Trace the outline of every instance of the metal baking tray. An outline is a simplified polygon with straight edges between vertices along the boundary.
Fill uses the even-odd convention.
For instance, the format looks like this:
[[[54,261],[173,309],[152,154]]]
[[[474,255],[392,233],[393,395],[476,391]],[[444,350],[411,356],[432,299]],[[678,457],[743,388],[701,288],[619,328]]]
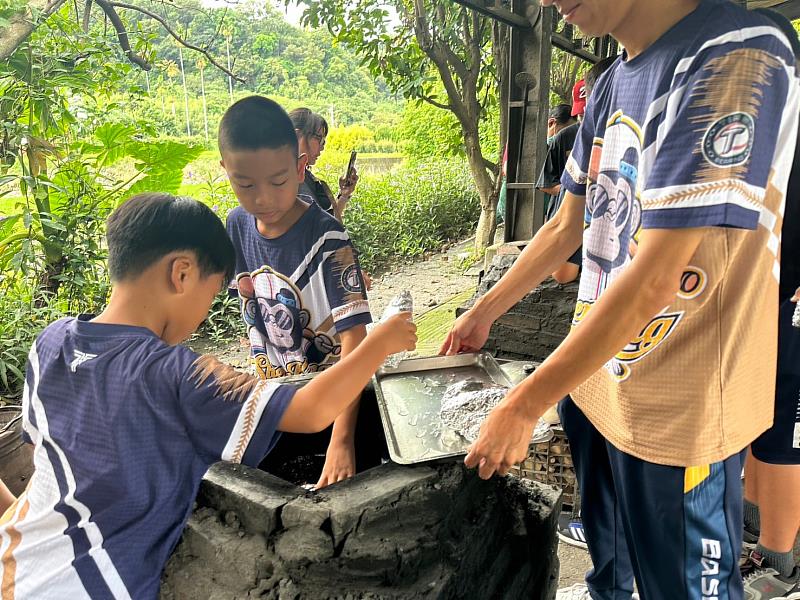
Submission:
[[[396,368],[382,367],[373,378],[375,392],[391,459],[398,464],[410,464],[466,454],[469,442],[444,424],[439,417],[442,397],[447,387],[458,381],[468,378],[510,387],[511,381],[493,357],[487,353],[405,359]]]

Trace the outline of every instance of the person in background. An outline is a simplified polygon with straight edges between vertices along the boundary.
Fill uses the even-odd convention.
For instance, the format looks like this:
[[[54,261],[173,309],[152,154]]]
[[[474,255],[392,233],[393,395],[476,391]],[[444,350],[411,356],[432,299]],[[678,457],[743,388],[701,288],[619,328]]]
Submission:
[[[582,518],[579,513],[576,517],[569,513],[562,513],[559,518],[558,535],[560,540],[570,545],[584,549],[588,549]],[[595,464],[592,460],[593,448],[576,442],[572,450],[572,460],[580,481],[588,470],[603,467]],[[552,274],[553,278],[560,283],[570,282],[578,278],[582,261],[582,245],[563,265]],[[595,64],[585,75],[585,90],[590,104],[591,102],[591,92],[600,77],[619,59],[618,55],[604,59]],[[555,407],[552,407],[543,417],[549,422],[559,422],[560,418],[557,412],[563,404],[573,402],[568,396]],[[567,190],[561,190],[547,215],[547,220],[553,218],[560,208]],[[636,250],[632,245],[631,250]]]
[[[571,113],[573,109],[568,104],[559,104],[550,109],[548,121],[548,129],[547,152],[541,173],[535,187],[547,195],[546,204],[546,211],[550,206],[552,200],[558,196],[561,188],[560,179],[575,140],[579,125]]]
[[[792,327],[792,316],[800,295],[800,226],[800,142],[796,147],[788,185],[781,239],[777,375],[773,426],[752,442],[745,466],[743,556],[740,567],[745,578],[745,599],[750,600],[767,600],[780,597],[800,597],[800,570],[795,564],[793,550],[800,526],[800,329]],[[758,10],[776,22],[792,44],[796,59],[800,57],[800,40],[790,21],[774,11]]]
[[[349,178],[343,177],[339,179],[339,191],[335,196],[327,183],[318,178],[312,173],[311,169],[316,163],[325,146],[329,130],[327,122],[323,117],[307,108],[296,108],[289,113],[297,135],[300,154],[305,154],[307,158],[304,180],[300,186],[299,193],[310,197],[324,210],[341,222],[347,205],[353,194],[359,178],[355,166]]]
[[[554,135],[549,139],[547,155],[536,187],[551,196],[545,206],[546,220],[553,218],[560,208],[564,197],[560,181],[575,142],[580,126],[573,118],[582,118],[585,111],[586,101],[596,80],[617,60],[617,56],[604,59],[595,64],[573,88],[573,107],[564,104],[551,108],[551,118],[548,122],[549,132],[552,121],[556,127]],[[578,248],[574,254],[562,265],[552,273],[552,277],[560,284],[570,283],[578,278],[582,259],[582,249]],[[563,127],[557,128],[557,123],[563,123]]]
[[[298,193],[302,196],[310,198],[326,212],[342,223],[347,205],[352,196],[359,179],[357,170],[354,166],[349,178],[343,177],[339,179],[339,192],[335,196],[327,183],[317,177],[312,173],[311,168],[317,161],[326,144],[326,139],[329,131],[327,121],[320,115],[307,108],[297,108],[288,113],[297,133],[299,153],[306,156],[307,162],[304,174],[304,179],[300,186]],[[362,270],[362,275],[366,291],[370,290],[372,286],[372,279],[369,273]]]
[[[572,110],[571,114],[580,122],[583,120],[588,97],[584,79],[580,79],[573,87],[572,98]]]

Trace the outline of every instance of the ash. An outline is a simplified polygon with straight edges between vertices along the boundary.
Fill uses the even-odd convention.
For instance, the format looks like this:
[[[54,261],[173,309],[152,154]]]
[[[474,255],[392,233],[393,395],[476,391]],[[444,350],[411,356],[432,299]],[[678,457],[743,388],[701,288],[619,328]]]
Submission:
[[[443,395],[440,416],[443,423],[471,443],[477,440],[480,432],[481,425],[493,408],[497,406],[505,397],[510,388],[474,379],[467,379],[458,382],[448,387]],[[545,441],[552,437],[552,432],[549,425],[540,419],[535,428],[532,435],[531,443]]]

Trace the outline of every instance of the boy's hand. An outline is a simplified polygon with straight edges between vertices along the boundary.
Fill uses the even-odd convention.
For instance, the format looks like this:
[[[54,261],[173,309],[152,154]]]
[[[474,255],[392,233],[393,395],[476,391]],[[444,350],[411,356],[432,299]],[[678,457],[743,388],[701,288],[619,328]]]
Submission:
[[[315,489],[320,489],[337,482],[343,481],[355,474],[355,454],[354,445],[352,442],[332,440],[327,450],[325,463],[319,481],[315,484]]]
[[[416,325],[411,321],[412,315],[410,312],[403,312],[395,315],[375,327],[370,334],[375,342],[381,343],[385,357],[405,350],[415,350],[417,341],[416,330]]]
[[[439,355],[453,355],[464,352],[477,352],[483,347],[488,338],[492,322],[485,319],[474,309],[470,309],[456,320],[446,339],[439,350]]]
[[[794,295],[791,299],[791,301],[796,303],[800,302],[800,287],[798,287]]]

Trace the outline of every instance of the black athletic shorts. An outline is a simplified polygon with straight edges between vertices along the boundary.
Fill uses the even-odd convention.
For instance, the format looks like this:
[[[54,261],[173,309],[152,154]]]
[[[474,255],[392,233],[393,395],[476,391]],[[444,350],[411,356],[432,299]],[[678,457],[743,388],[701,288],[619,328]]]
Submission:
[[[759,437],[752,445],[752,453],[760,461],[771,464],[786,465],[800,465],[800,329],[793,327],[791,322],[795,304],[787,300],[780,305],[779,328],[779,343],[775,409],[773,426]]]

